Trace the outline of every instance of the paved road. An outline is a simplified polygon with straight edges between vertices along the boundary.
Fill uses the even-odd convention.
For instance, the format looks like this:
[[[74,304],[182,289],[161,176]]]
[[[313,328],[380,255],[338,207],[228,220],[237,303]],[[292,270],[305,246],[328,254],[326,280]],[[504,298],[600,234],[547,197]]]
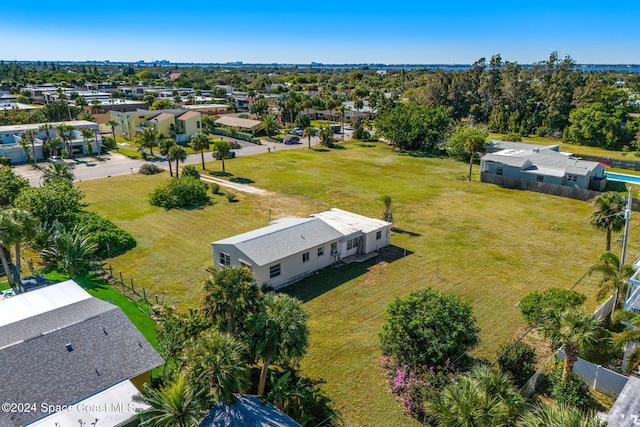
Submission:
[[[140,166],[146,163],[152,163],[165,169],[169,168],[166,158],[157,158],[153,160],[144,161],[130,158],[117,152],[111,152],[101,156],[100,161],[92,157],[88,157],[64,160],[72,169],[77,181],[82,181],[138,172]],[[299,144],[284,145],[286,144],[265,141],[260,145],[225,137],[225,140],[232,140],[238,143],[242,148],[233,150],[237,157],[287,150],[305,148],[309,145],[306,138],[302,138]],[[41,184],[42,171],[30,165],[19,165],[14,167],[16,173],[28,179],[33,187]],[[184,165],[201,163],[201,157],[200,153],[188,155]],[[205,153],[205,162],[210,162],[212,158],[211,153]],[[312,137],[311,146],[317,145],[319,141],[317,137]],[[40,167],[44,169],[48,166],[48,162],[39,162]],[[345,131],[345,139],[351,139],[351,131]],[[136,148],[123,144],[118,145],[132,149]],[[219,180],[222,186],[228,181]],[[235,188],[241,191],[248,191],[248,189]]]

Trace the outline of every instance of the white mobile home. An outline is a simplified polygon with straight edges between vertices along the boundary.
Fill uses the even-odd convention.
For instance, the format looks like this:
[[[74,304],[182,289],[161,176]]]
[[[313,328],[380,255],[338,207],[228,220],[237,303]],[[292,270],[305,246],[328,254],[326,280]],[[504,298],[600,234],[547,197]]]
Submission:
[[[221,240],[212,243],[214,263],[217,268],[232,266],[243,266],[251,269],[258,283],[267,285],[276,289],[293,283],[318,270],[333,264],[348,256],[368,254],[389,245],[391,223],[371,218],[334,208],[305,218],[285,218],[271,222],[269,226]]]

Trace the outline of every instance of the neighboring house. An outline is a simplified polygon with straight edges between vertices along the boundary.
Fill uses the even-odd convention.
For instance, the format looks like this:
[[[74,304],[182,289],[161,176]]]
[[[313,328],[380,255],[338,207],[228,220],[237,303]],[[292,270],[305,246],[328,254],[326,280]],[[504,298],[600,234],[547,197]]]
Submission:
[[[37,131],[34,141],[35,151],[37,160],[44,160],[43,151],[43,143],[46,138],[46,132],[38,130],[44,123],[31,124],[0,126],[0,154],[11,158],[12,163],[22,163],[26,161],[26,154],[20,143],[23,139],[22,135],[25,130],[33,130]],[[92,149],[95,154],[101,146],[102,138],[99,125],[93,122],[82,120],[77,121],[55,122],[49,123],[52,127],[49,133],[51,138],[58,136],[56,127],[62,124],[74,127],[76,129],[72,132],[71,147],[74,155],[82,155],[86,154],[86,143],[80,129],[90,129],[94,132],[94,136],[91,140]],[[29,154],[32,155],[30,141],[28,145]]]
[[[119,124],[115,129],[116,136],[123,137],[129,140],[133,140],[137,132],[146,127],[150,127],[159,131],[166,137],[175,137],[177,142],[184,142],[189,140],[189,138],[201,130],[202,124],[202,117],[199,112],[191,111],[184,109],[171,109],[167,110],[139,110],[131,112],[126,112],[110,111],[110,118]]]
[[[296,282],[316,271],[336,263],[341,260],[353,255],[377,254],[377,250],[389,245],[391,223],[334,208],[312,215],[307,218],[284,218],[272,222],[269,226],[221,240],[212,243],[215,267],[220,268],[231,266],[243,266],[251,270],[257,282],[277,289]]]
[[[509,148],[485,154],[481,159],[481,174],[491,174],[531,181],[574,187],[590,190],[603,191],[606,183],[605,166],[597,162],[579,160],[568,153],[562,153],[549,148],[532,148],[526,144],[520,144],[519,148]]]
[[[228,404],[221,402],[217,403],[199,425],[199,427],[301,427],[301,425],[282,412],[269,402],[263,402],[259,397],[248,395],[236,395],[236,399],[234,403]]]
[[[37,106],[16,102],[0,102],[0,111],[13,110],[18,110],[31,111],[42,107]]]
[[[229,105],[224,104],[197,104],[193,105],[186,105],[183,107],[191,111],[196,111],[202,114],[211,115],[215,115],[224,114],[228,112]]]
[[[148,109],[148,104],[143,101],[139,101],[123,99],[112,99],[100,100],[97,102],[92,101],[87,107],[84,107],[84,111],[94,114],[98,114],[111,111],[127,112],[139,110],[144,110]]]
[[[506,141],[496,140],[489,140],[485,145],[485,152],[486,154],[498,152],[504,150],[530,150],[537,149],[541,151],[544,150],[550,150],[554,151],[559,152],[559,145],[540,145],[517,142]]]
[[[224,127],[230,129],[237,129],[243,132],[248,132],[253,133],[257,130],[261,123],[262,122],[258,120],[248,119],[232,116],[223,116],[216,120],[215,121],[216,125]]]
[[[133,399],[144,383],[151,381],[149,371],[165,362],[119,307],[93,297],[70,279],[64,282],[17,295],[0,301],[0,365],[2,369],[2,380],[0,384],[0,401],[34,405],[22,410],[0,412],[0,427],[34,426],[51,427],[78,425],[94,425],[108,427],[120,425],[136,417],[137,411],[148,409],[147,405],[138,402]]]
[[[640,259],[637,259],[633,265],[635,272],[629,279],[625,297],[624,302],[624,310],[632,311],[637,314],[640,314]]]

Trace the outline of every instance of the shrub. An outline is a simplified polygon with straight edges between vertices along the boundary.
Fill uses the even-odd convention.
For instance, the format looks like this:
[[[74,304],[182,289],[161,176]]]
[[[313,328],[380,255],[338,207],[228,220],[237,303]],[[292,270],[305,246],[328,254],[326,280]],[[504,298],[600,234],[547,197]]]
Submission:
[[[160,173],[164,170],[163,169],[153,164],[147,163],[146,163],[139,168],[139,173],[145,175],[151,175],[155,174]]]
[[[207,194],[207,185],[199,180],[189,176],[182,176],[178,178],[171,179],[168,183],[159,185],[150,195],[150,203],[167,209],[178,208],[195,207],[204,205],[210,202],[209,196]]]
[[[11,166],[11,158],[7,156],[3,155],[0,155],[0,165],[5,166]]]
[[[111,137],[107,137],[103,139],[102,146],[102,150],[104,151],[108,151],[113,150],[117,148],[117,144],[115,138]]]
[[[233,202],[237,201],[237,197],[236,194],[230,192],[226,194],[226,196],[229,202]]]
[[[596,404],[595,400],[592,396],[590,387],[580,378],[573,373],[568,382],[562,382],[562,369],[555,369],[547,378],[547,393],[559,404],[570,405],[585,411],[596,408]]]
[[[191,165],[187,165],[182,168],[182,172],[181,175],[184,176],[190,176],[197,179],[200,179],[200,174],[195,166]]]
[[[549,310],[553,310],[562,311],[568,308],[582,305],[586,301],[586,296],[577,292],[569,290],[557,288],[551,288],[541,293],[537,292],[529,294],[522,299],[519,306],[524,319],[530,326],[537,324],[541,319],[545,312]]]
[[[502,347],[499,352],[498,363],[502,371],[510,373],[513,378],[515,384],[521,387],[532,377],[536,370],[537,356],[534,348],[530,345],[522,341],[514,343],[509,343]]]
[[[119,227],[109,220],[95,213],[89,212],[82,212],[77,215],[77,224],[79,228],[83,228],[84,232],[91,236],[91,241],[95,242],[98,246],[96,254],[102,258],[113,257],[121,254],[135,247],[136,241],[131,234]]]
[[[219,194],[220,189],[220,185],[216,183],[211,183],[210,186],[212,194]]]

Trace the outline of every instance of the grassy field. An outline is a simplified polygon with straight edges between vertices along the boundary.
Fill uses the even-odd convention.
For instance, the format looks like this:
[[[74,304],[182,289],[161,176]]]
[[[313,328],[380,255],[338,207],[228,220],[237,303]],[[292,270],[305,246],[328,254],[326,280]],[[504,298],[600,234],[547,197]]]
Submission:
[[[204,268],[213,263],[210,242],[266,225],[270,219],[307,214],[336,207],[379,218],[383,208],[380,196],[387,194],[393,198],[395,232],[391,236],[392,248],[378,259],[365,263],[324,271],[287,290],[304,300],[310,315],[310,349],[301,366],[309,375],[327,380],[324,387],[339,408],[347,426],[382,426],[415,425],[387,392],[379,362],[378,338],[386,306],[396,297],[430,286],[456,295],[471,304],[481,330],[481,342],[473,355],[494,361],[497,349],[520,332],[523,325],[516,305],[525,294],[555,286],[569,288],[577,282],[604,249],[604,234],[594,231],[587,220],[593,208],[585,202],[534,193],[504,189],[477,181],[477,166],[474,181],[463,181],[468,165],[448,159],[417,157],[393,152],[383,144],[349,143],[338,150],[296,150],[237,158],[226,162],[231,176],[270,191],[266,196],[239,194],[240,203],[228,203],[225,198],[215,195],[213,204],[202,209],[165,211],[149,205],[146,196],[161,181],[168,179],[167,173],[153,176],[128,175],[78,183],[87,195],[89,209],[105,215],[137,237],[138,247],[112,261],[114,267],[154,293],[162,294],[183,309],[198,306],[200,281],[206,276]],[[576,289],[589,295],[588,309],[595,308],[595,278],[585,278]],[[637,258],[640,248],[632,232],[629,260]]]

